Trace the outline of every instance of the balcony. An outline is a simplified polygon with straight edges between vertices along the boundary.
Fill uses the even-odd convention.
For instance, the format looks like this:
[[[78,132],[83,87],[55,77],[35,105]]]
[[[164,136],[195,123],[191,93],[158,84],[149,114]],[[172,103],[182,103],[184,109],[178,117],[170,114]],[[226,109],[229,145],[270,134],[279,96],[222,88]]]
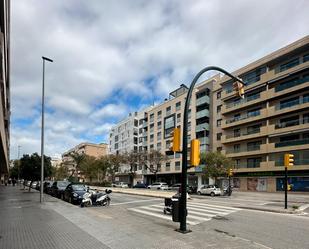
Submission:
[[[196,113],[196,119],[202,118],[205,117],[209,117],[209,110],[205,109],[207,110],[203,110]]]
[[[293,87],[301,85],[305,83],[309,82],[309,76],[306,76],[306,77],[299,79],[294,80],[286,82],[283,84],[279,85],[275,87],[275,92],[279,92],[284,90],[289,89]]]
[[[291,121],[278,123],[274,124],[268,126],[268,132],[273,135],[276,134],[287,133],[287,132],[291,133],[296,132],[299,130],[309,129],[308,128],[309,118],[305,118],[303,119],[291,120]]]
[[[266,154],[267,152],[267,144],[260,144],[262,145],[255,146],[251,146],[248,148],[242,148],[237,150],[231,149],[226,151],[226,155],[229,157],[237,157],[250,156],[255,155]]]
[[[147,128],[148,124],[148,122],[143,122],[142,128]]]
[[[309,103],[307,98],[303,99],[299,99],[295,101],[291,101],[291,102],[280,105],[280,104],[275,105],[268,108],[268,114],[267,116],[269,117],[277,115],[285,114],[286,113],[290,113],[294,111],[298,111],[298,112],[302,109],[309,108]]]
[[[206,137],[197,138],[200,140],[200,144],[202,145],[209,144],[209,138],[207,137]]]
[[[307,139],[303,139],[295,140],[287,141],[275,143],[275,146],[276,148],[281,147],[291,146],[302,145],[309,144],[309,138],[305,138]]]
[[[230,143],[245,140],[251,139],[268,135],[268,127],[265,126],[261,127],[261,128],[248,131],[244,131],[238,134],[230,133],[227,134],[222,136],[222,140],[221,138],[222,143]]]
[[[198,106],[202,105],[206,103],[209,104],[209,96],[203,96],[203,97],[196,99],[196,106]]]
[[[209,124],[208,123],[204,123],[204,124],[197,125],[196,128],[196,132],[201,132],[202,131],[209,130]]]

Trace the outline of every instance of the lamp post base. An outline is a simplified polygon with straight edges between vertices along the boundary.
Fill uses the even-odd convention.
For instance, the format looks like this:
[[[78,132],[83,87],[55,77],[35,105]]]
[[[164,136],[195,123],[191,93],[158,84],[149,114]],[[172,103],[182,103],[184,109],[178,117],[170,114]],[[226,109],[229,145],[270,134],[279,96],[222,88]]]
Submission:
[[[192,230],[188,230],[190,229],[184,231],[179,229],[176,229],[174,230],[180,233],[185,234],[192,232]]]

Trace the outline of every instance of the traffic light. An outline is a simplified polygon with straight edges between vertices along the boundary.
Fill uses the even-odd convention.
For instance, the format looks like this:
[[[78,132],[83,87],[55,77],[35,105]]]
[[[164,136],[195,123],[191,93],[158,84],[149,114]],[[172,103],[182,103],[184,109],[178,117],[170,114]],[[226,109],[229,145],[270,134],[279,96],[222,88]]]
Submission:
[[[291,154],[288,153],[284,155],[284,166],[287,168],[291,166],[294,166],[294,156],[295,155]]]
[[[244,90],[244,84],[242,82],[238,81],[237,81],[233,83],[233,89],[235,93],[236,91],[236,95],[239,97],[244,98],[245,91]]]
[[[200,162],[200,140],[196,139],[192,139],[194,140],[191,140],[191,153],[190,158],[192,167],[193,166],[199,166]]]
[[[180,128],[174,128],[173,133],[172,131],[172,135],[173,137],[172,142],[170,150],[174,152],[181,152],[180,145],[181,136],[180,135]]]
[[[228,175],[231,176],[233,176],[233,169],[231,167],[228,171]]]

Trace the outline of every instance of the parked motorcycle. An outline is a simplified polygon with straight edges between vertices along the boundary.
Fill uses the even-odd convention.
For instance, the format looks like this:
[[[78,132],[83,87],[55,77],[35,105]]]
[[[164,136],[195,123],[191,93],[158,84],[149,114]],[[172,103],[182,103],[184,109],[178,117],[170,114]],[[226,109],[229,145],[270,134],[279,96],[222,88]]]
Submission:
[[[223,189],[223,195],[226,196],[231,196],[232,192],[232,187],[227,187]]]
[[[109,189],[106,189],[105,192],[100,192],[96,190],[87,190],[89,191],[85,193],[81,202],[81,207],[96,206],[109,206],[111,200],[109,196],[109,194],[113,191]]]

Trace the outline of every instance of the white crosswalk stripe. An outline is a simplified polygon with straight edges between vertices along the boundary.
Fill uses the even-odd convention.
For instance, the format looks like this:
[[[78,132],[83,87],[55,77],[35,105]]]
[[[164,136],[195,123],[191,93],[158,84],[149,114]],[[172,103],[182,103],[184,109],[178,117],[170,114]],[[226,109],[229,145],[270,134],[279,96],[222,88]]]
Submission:
[[[213,217],[224,216],[241,210],[240,208],[236,208],[224,206],[220,206],[214,205],[198,202],[191,202],[187,202],[188,215],[187,218],[187,223],[191,225],[196,225],[203,222],[211,220]],[[154,204],[156,205],[141,206],[133,208],[129,208],[128,210],[138,213],[154,217],[172,221],[171,215],[165,214],[163,212],[164,204]]]

